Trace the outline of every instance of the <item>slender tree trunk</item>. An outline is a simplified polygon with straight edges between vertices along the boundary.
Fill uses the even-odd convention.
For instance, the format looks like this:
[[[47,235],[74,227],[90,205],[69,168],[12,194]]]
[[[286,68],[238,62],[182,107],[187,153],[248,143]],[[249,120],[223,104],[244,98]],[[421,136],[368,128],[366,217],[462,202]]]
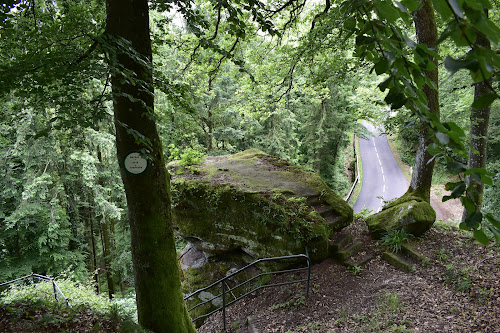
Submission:
[[[407,190],[413,194],[421,197],[430,203],[430,193],[434,164],[434,160],[430,162],[432,155],[426,150],[431,143],[431,139],[428,136],[429,129],[427,125],[422,123],[420,126],[419,144],[409,190]],[[424,0],[421,8],[413,13],[414,21],[418,43],[426,44],[428,48],[436,48],[437,34],[437,29],[434,12],[431,0]],[[437,89],[438,83],[438,77],[437,60],[429,56],[436,66],[434,70],[424,72],[436,86],[436,90],[427,85],[425,85],[423,90],[426,96],[430,113],[436,114],[439,119],[440,114],[439,105],[439,98]]]
[[[112,299],[115,293],[113,277],[111,266],[111,245],[110,238],[109,223],[105,216],[103,216],[100,224],[101,240],[103,255],[104,266],[108,288],[108,295],[109,299]],[[97,152],[98,160],[102,168],[103,164],[102,153],[98,147]],[[99,176],[98,180],[98,184],[104,188],[104,180],[102,176]]]
[[[154,120],[154,103],[152,69],[147,67],[152,65],[152,54],[149,27],[148,0],[107,0],[107,31],[117,47],[113,65],[112,83],[117,155],[121,164],[129,153],[140,151],[145,152],[149,167],[140,174],[131,174],[121,167],[121,175],[126,194],[131,235],[131,244],[139,324],[154,332],[182,333],[195,331],[184,304],[177,261],[170,207],[170,187],[168,175],[166,171],[161,143]],[[132,56],[129,51],[120,51],[121,39],[128,40],[136,54]],[[134,74],[135,84],[122,75],[124,69]],[[131,131],[144,136],[142,142],[136,141]]]
[[[319,131],[319,136],[318,141],[319,139],[319,145],[317,155],[318,163],[317,171],[321,176],[322,168],[322,157],[323,159],[322,153],[324,142],[324,134],[322,130],[323,130],[323,125],[326,111],[325,102],[323,99],[321,102],[320,112],[319,127],[318,125]]]
[[[213,114],[212,109],[213,105],[214,104],[210,103],[207,106],[207,125],[208,129],[207,138],[207,151],[209,152],[213,150]],[[212,90],[213,88],[213,78],[210,78],[208,86],[208,90],[209,94]]]
[[[111,262],[110,239],[108,223],[104,217],[100,224],[101,230],[101,237],[103,252],[103,256],[106,276],[108,288],[108,294],[109,300],[113,298],[115,293],[113,275],[112,276]]]
[[[487,146],[487,140],[490,112],[490,106],[483,109],[476,109],[472,108],[470,118],[471,123],[470,134],[470,145],[468,163],[469,168],[486,168]],[[477,211],[481,210],[483,200],[484,184],[473,181],[469,176],[466,179],[467,186],[473,186],[473,191],[470,191],[473,197],[472,198],[476,206]],[[491,93],[490,84],[492,80],[486,80],[475,84],[474,101],[485,95]],[[491,49],[490,41],[483,34],[477,34],[476,44],[487,49]],[[466,209],[464,209],[462,217],[462,223],[469,215]]]
[[[89,235],[89,242],[91,254],[91,262],[90,260],[91,267],[90,271],[92,272],[95,283],[96,293],[99,294],[99,282],[98,275],[97,256],[95,243],[93,215],[92,209],[89,207],[86,208],[87,212],[87,216]],[[90,205],[90,199],[88,204]]]

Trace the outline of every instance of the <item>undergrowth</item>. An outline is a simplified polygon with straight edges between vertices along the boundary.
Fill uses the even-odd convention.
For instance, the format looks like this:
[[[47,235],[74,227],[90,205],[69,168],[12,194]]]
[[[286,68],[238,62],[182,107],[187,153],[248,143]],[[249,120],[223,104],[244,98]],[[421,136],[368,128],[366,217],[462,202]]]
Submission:
[[[131,332],[144,332],[137,324],[137,315],[135,301],[135,295],[131,295],[126,298],[116,298],[110,300],[102,295],[97,295],[91,283],[81,283],[75,282],[68,278],[55,279],[57,285],[67,299],[70,306],[64,301],[62,295],[58,293],[58,301],[54,296],[54,291],[52,283],[45,281],[14,285],[0,293],[0,310],[16,325],[23,327],[29,326],[33,330],[45,331],[49,327],[59,327],[63,330],[74,331],[73,324],[88,321],[91,326],[96,325],[97,331],[104,331]]]

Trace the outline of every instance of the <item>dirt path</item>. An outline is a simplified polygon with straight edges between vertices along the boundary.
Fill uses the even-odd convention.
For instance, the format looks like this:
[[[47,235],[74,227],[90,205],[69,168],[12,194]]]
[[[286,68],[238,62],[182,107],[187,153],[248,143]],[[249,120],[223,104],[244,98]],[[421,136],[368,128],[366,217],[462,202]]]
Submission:
[[[245,327],[246,318],[254,316],[253,324],[261,332],[472,332],[500,332],[500,248],[497,244],[484,247],[475,243],[469,235],[441,223],[429,231],[424,238],[415,241],[414,247],[428,259],[412,273],[403,273],[380,259],[380,246],[370,239],[363,221],[358,221],[349,227],[354,234],[365,243],[365,247],[377,254],[376,258],[360,270],[349,269],[329,259],[313,266],[310,297],[306,298],[303,285],[269,288],[254,296],[234,305],[227,310],[228,332],[248,332]],[[221,314],[212,317],[199,329],[199,333],[217,332],[222,329]]]

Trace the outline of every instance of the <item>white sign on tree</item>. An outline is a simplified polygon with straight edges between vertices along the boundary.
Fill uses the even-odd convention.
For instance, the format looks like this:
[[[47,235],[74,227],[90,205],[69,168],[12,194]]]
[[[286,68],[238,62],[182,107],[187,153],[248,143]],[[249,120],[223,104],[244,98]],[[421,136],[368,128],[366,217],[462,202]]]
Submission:
[[[132,152],[127,155],[124,160],[124,167],[126,171],[132,174],[137,175],[141,174],[146,171],[146,170],[148,166],[148,160],[142,156],[139,152]]]

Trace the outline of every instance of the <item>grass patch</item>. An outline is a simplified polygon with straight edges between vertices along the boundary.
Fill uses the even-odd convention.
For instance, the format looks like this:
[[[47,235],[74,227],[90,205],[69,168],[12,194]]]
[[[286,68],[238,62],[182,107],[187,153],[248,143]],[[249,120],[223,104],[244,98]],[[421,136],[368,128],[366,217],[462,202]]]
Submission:
[[[444,274],[443,279],[445,283],[450,285],[458,292],[464,292],[472,289],[472,281],[471,277],[467,268],[457,269],[453,264],[445,265],[446,271]]]
[[[358,315],[354,319],[358,322],[363,324],[361,328],[357,329],[357,332],[404,332],[404,333],[413,331],[407,327],[411,323],[406,319],[399,320],[398,316],[405,311],[402,306],[402,303],[397,293],[386,292],[378,296],[378,304],[373,311],[367,314]]]
[[[408,240],[413,236],[405,231],[407,230],[401,229],[399,230],[395,229],[391,229],[383,236],[381,240],[381,244],[387,247],[393,252],[399,252],[401,249],[402,244],[408,241]]]

